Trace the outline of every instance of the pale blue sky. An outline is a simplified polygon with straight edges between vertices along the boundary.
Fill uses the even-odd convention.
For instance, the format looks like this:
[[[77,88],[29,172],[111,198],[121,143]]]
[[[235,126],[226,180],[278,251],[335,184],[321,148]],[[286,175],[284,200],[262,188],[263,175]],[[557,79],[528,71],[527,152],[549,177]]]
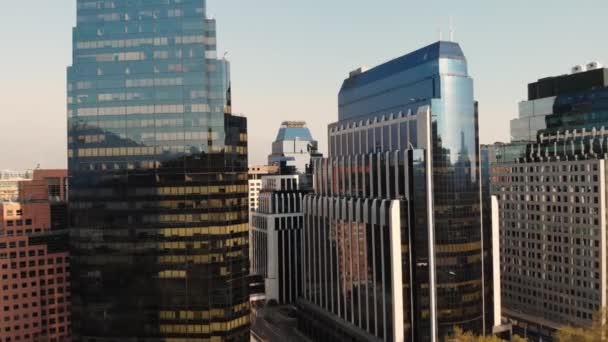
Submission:
[[[322,151],[326,151],[326,126],[337,119],[337,92],[342,81],[349,71],[361,65],[373,66],[436,41],[440,24],[447,39],[449,15],[454,18],[455,36],[468,58],[470,73],[475,80],[476,97],[480,102],[481,142],[507,141],[509,120],[517,115],[517,103],[526,97],[527,83],[542,77],[566,73],[572,65],[597,60],[608,65],[608,44],[606,40],[608,0],[518,0],[500,1],[482,0],[438,1],[379,0],[375,1],[349,0],[208,0],[208,10],[218,21],[219,52],[228,51],[232,62],[233,100],[235,110],[249,117],[250,163],[264,163],[281,120],[307,120],[314,136],[321,142]],[[2,45],[0,76],[0,169],[33,167],[38,163],[47,168],[65,167],[65,69],[71,62],[71,29],[75,22],[75,0],[29,0],[0,5],[0,41]]]

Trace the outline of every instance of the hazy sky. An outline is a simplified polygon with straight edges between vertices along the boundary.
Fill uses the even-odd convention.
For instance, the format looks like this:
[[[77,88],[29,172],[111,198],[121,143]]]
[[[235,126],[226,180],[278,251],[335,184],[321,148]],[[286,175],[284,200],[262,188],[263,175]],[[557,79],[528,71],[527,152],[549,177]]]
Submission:
[[[461,44],[469,63],[469,72],[475,80],[476,97],[480,103],[480,134],[482,143],[508,140],[509,120],[517,115],[517,103],[526,97],[527,84],[541,77],[567,73],[571,66],[595,60],[608,64],[608,44],[605,40],[608,0],[515,0],[503,1],[481,0],[429,0],[425,1],[393,0],[364,1],[360,0],[208,0],[208,10],[218,21],[219,52],[228,51],[232,66],[233,98],[234,110],[249,118],[250,164],[264,162],[282,120],[306,120],[324,153],[326,149],[326,125],[337,120],[337,91],[348,72],[362,65],[373,66],[436,41],[440,25],[447,39],[449,16],[454,17],[455,39]],[[0,40],[2,44],[0,63],[0,169],[19,169],[35,167],[39,163],[44,168],[66,167],[65,71],[71,60],[71,29],[75,22],[75,0],[28,0],[0,4]]]

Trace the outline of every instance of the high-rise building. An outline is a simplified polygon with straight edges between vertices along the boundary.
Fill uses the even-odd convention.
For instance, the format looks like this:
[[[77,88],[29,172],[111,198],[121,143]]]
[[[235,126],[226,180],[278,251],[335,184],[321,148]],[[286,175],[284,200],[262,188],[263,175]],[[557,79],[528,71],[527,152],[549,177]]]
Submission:
[[[54,210],[58,207],[65,208],[65,194],[67,174],[65,170],[38,170],[33,171],[33,179],[18,182],[19,200],[0,203],[0,301],[0,342],[28,341],[71,342],[70,298],[70,270],[67,238],[65,210]]]
[[[279,129],[276,141],[272,144],[273,154],[270,158],[274,166],[280,166],[276,175],[262,175],[259,197],[259,204],[251,214],[251,267],[253,275],[263,277],[265,288],[265,299],[269,301],[273,300],[280,304],[291,304],[301,295],[302,283],[302,264],[301,255],[303,219],[302,198],[312,190],[311,164],[322,155],[317,152],[317,143],[303,121],[301,122],[284,122]]]
[[[253,257],[252,239],[251,220],[252,213],[258,208],[259,202],[259,195],[262,188],[262,177],[265,175],[274,174],[278,174],[280,169],[279,165],[259,165],[255,166],[249,166],[248,171],[248,191],[249,221],[250,225],[249,236],[249,243],[250,247],[249,252],[249,260],[251,261]],[[257,291],[251,291],[250,296],[259,297]],[[250,273],[253,274],[253,266],[250,261]],[[259,278],[257,278],[252,280],[252,282],[259,282]]]
[[[467,71],[467,62],[459,44],[451,42],[438,42],[369,70],[357,69],[345,80],[339,95],[339,121],[329,126],[329,158],[317,161],[314,166],[314,194],[305,197],[303,241],[303,296],[298,302],[301,330],[316,340],[349,341],[440,341],[456,326],[479,334],[490,333],[494,323],[491,276],[484,274],[484,263],[491,262],[490,247],[485,245],[481,219],[481,194],[477,116],[472,80]]]
[[[73,332],[78,341],[244,341],[249,339],[248,267],[247,127],[245,118],[231,114],[229,62],[216,57],[216,21],[207,17],[205,0],[179,1],[77,1],[77,25],[73,31],[73,65],[68,68],[68,148],[70,189],[69,193],[73,283]]]
[[[268,158],[269,165],[277,165],[284,169],[289,167],[294,172],[305,173],[307,168],[311,166],[311,153],[315,153],[318,148],[318,143],[313,139],[311,134],[304,121],[287,121],[282,123],[276,138],[272,145],[272,153]]]
[[[500,252],[503,314],[513,322],[514,330],[532,341],[550,341],[554,331],[564,325],[581,326],[589,324],[600,308],[606,307],[608,299],[607,285],[608,279],[607,266],[606,213],[607,208],[606,163],[608,151],[608,71],[596,63],[589,63],[587,72],[579,66],[571,74],[542,79],[529,85],[529,100],[541,103],[546,107],[545,128],[538,131],[533,142],[521,145],[508,144],[498,147],[497,162],[492,168],[492,186],[494,190],[493,216],[500,228]]]
[[[252,213],[251,222],[252,274],[261,276],[264,280],[265,296],[266,301],[274,300],[279,304],[291,304],[300,296],[302,287],[301,232],[303,225],[303,215],[302,204],[303,198],[311,189],[311,175],[303,174],[294,174],[290,175],[271,175],[262,177],[262,188],[260,196],[260,207]]]
[[[262,185],[262,178],[264,175],[277,174],[279,173],[280,167],[277,165],[260,165],[258,166],[250,166],[248,170],[249,179],[248,183],[249,189],[249,211],[250,213],[254,211],[258,208],[259,200],[259,195]]]

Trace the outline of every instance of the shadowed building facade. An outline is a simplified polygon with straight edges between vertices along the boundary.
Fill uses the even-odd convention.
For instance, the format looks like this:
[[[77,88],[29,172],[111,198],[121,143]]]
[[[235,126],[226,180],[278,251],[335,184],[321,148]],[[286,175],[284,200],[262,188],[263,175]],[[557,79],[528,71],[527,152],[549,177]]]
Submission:
[[[229,65],[226,59],[216,59],[216,21],[207,18],[205,0],[128,1],[124,0],[91,1],[77,0],[77,25],[73,31],[73,65],[68,68],[68,149],[70,189],[70,238],[73,255],[73,324],[75,340],[81,341],[244,341],[249,339],[248,256],[247,120],[231,114]]]
[[[303,261],[304,271],[303,298],[299,301],[300,329],[316,340],[355,341],[441,341],[456,325],[479,334],[491,333],[495,318],[492,314],[492,277],[486,271],[491,258],[489,246],[483,244],[487,234],[482,226],[477,114],[473,91],[473,80],[468,76],[466,59],[459,45],[452,42],[438,42],[369,70],[357,69],[345,80],[339,95],[339,121],[329,126],[329,158],[316,161],[314,168],[314,193],[304,199]]]

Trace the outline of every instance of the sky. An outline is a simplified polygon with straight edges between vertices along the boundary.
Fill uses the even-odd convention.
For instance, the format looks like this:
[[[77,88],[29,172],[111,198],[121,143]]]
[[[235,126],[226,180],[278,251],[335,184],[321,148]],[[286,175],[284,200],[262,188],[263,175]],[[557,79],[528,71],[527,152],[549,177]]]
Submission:
[[[468,60],[470,75],[475,79],[475,95],[480,104],[480,139],[482,143],[509,140],[509,120],[517,116],[517,104],[526,98],[527,84],[540,78],[568,73],[573,65],[596,61],[608,65],[608,45],[605,41],[605,26],[608,0],[514,0],[504,1],[470,0],[379,0],[373,1],[351,0],[208,0],[208,13],[218,20],[218,55],[226,51],[232,64],[233,110],[248,117],[250,164],[264,164],[281,122],[287,120],[306,120],[322,151],[326,153],[327,125],[337,120],[337,92],[348,72],[362,66],[374,66],[437,41],[441,27],[444,39],[448,38],[449,18],[453,17],[454,37],[461,45]],[[66,68],[71,62],[71,30],[75,23],[75,0],[29,0],[0,3],[0,76],[0,169],[59,168],[66,168]]]

